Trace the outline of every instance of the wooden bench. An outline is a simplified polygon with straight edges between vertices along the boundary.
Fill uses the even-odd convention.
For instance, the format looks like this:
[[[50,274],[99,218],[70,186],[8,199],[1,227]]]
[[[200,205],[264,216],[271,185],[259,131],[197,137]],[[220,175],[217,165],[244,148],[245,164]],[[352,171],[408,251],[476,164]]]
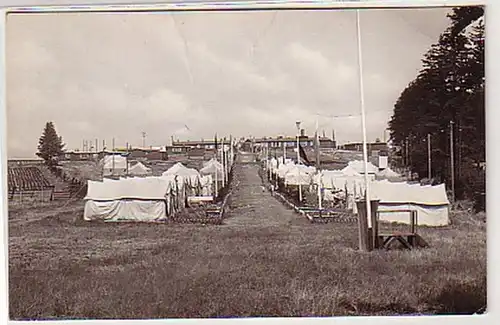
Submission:
[[[396,232],[392,233],[386,233],[378,234],[377,243],[379,248],[385,249],[389,249],[391,244],[396,241],[402,244],[404,248],[405,248],[410,250],[419,246],[419,239],[421,238],[418,234],[409,232],[404,233],[402,232]]]
[[[403,247],[409,250],[419,247],[429,247],[428,243],[417,233],[417,228],[418,222],[417,211],[413,210],[387,210],[383,213],[398,212],[406,212],[410,214],[410,228],[408,232],[397,231],[386,233],[379,233],[378,229],[379,217],[379,213],[377,213],[377,217],[374,223],[372,230],[376,237],[374,240],[374,248],[389,249],[391,244],[396,241],[400,243]]]

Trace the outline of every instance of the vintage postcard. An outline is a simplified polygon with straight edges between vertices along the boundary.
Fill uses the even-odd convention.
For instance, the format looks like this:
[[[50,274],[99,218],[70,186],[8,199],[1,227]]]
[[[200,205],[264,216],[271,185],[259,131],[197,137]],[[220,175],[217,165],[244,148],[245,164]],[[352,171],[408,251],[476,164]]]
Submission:
[[[13,320],[128,319],[252,317],[305,317],[485,314],[486,310],[485,115],[484,6],[431,7],[427,8],[335,8],[319,10],[212,10],[112,12],[10,12],[6,18],[6,61],[7,163],[9,318]]]

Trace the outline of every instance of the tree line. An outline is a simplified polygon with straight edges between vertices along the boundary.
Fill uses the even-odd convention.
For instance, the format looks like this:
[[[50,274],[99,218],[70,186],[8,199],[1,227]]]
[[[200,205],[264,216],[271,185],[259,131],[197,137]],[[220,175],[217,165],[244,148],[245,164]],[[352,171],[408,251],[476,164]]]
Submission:
[[[484,56],[484,6],[469,6],[452,9],[447,16],[450,21],[449,27],[441,34],[437,43],[433,44],[422,60],[423,67],[418,74],[401,93],[395,104],[393,115],[389,123],[390,139],[396,147],[397,164],[410,170],[421,178],[428,177],[429,146],[431,161],[431,178],[436,182],[445,182],[450,189],[453,174],[455,183],[455,194],[457,199],[471,198],[474,193],[485,192],[484,172],[480,167],[485,160],[485,79]]]

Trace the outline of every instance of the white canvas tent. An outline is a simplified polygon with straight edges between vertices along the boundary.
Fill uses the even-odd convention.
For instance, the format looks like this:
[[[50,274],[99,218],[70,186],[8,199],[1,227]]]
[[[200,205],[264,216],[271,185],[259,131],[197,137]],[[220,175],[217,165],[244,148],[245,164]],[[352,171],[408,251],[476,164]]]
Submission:
[[[213,179],[212,175],[205,175],[207,176],[203,176],[200,178],[201,194],[203,196],[211,196],[213,195],[212,190],[212,185]]]
[[[122,176],[126,175],[127,171],[127,158],[119,155],[107,155],[99,162],[99,166],[101,166],[103,171],[103,177],[116,176]]]
[[[159,178],[127,178],[129,179],[111,180],[107,180],[102,182],[88,181],[88,188],[86,198],[85,196],[84,220],[125,221],[161,221],[167,219],[167,212],[169,208],[171,184],[170,181]]]
[[[450,224],[449,215],[449,202],[444,184],[433,186],[430,185],[422,186],[418,184],[411,184],[404,182],[389,182],[387,179],[382,181],[373,181],[370,188],[373,199],[380,200],[378,209],[381,221],[395,222],[407,224],[410,222],[410,214],[406,212],[383,212],[391,210],[417,210],[418,225],[433,226],[444,226]]]
[[[276,171],[278,175],[278,177],[283,179],[288,171],[291,169],[293,169],[295,166],[296,165],[292,162],[287,162],[283,164],[279,164],[279,165]]]
[[[137,162],[136,164],[129,168],[129,175],[132,176],[136,176],[140,177],[147,176],[152,174],[151,168],[146,167],[145,165],[140,162]]]
[[[356,161],[351,161],[348,163],[348,167],[352,168],[354,170],[358,173],[360,174],[364,174],[365,172],[365,167],[364,162],[359,160],[354,160]],[[368,162],[367,166],[368,170],[368,174],[375,174],[378,172],[378,168],[370,162]]]
[[[376,175],[376,177],[380,179],[397,180],[402,180],[403,177],[396,172],[394,171],[390,168],[387,168],[383,170],[378,172]]]
[[[187,186],[181,195],[185,195],[190,196],[196,195],[196,189],[199,184],[201,178],[201,174],[195,169],[189,168],[185,166],[181,163],[177,163],[162,174],[162,177],[175,176],[177,177],[177,183],[183,183],[183,186]]]
[[[322,184],[324,188],[329,189],[343,190],[347,189],[347,190],[351,195],[355,192],[359,194],[364,190],[364,176],[356,172],[350,167],[347,167],[341,170],[326,170],[322,172],[321,179]],[[369,175],[369,179],[372,180],[374,179],[374,175]]]
[[[214,159],[213,159],[209,161],[205,163],[204,162],[204,167],[200,170],[200,174],[203,175],[212,175],[215,179],[215,173],[217,173],[216,177],[217,177],[218,180],[222,180],[224,176],[223,173],[223,167],[221,163]]]
[[[199,172],[195,169],[186,167],[181,163],[177,163],[174,165],[162,174],[162,176],[174,175],[179,176],[186,178],[193,179],[198,178],[201,176]]]
[[[309,185],[312,183],[314,175],[316,171],[315,167],[310,167],[303,165],[291,165],[287,169],[284,175],[284,181],[286,185],[299,185],[299,184],[304,186]]]

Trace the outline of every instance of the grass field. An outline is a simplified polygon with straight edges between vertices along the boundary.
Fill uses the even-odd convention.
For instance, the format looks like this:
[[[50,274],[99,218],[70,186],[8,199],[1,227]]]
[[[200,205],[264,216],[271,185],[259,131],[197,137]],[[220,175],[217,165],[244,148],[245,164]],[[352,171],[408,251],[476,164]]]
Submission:
[[[383,251],[363,253],[357,251],[357,229],[355,224],[336,224],[314,225],[293,213],[286,223],[213,226],[162,224],[112,224],[86,223],[80,220],[84,208],[80,203],[58,209],[47,207],[31,210],[12,210],[9,216],[9,294],[11,319],[74,318],[130,318],[264,316],[373,315],[449,313],[471,313],[485,305],[486,293],[486,234],[484,221],[475,220],[480,216],[463,213],[454,216],[455,225],[441,229],[420,229],[421,234],[433,246],[427,249],[412,251]]]

